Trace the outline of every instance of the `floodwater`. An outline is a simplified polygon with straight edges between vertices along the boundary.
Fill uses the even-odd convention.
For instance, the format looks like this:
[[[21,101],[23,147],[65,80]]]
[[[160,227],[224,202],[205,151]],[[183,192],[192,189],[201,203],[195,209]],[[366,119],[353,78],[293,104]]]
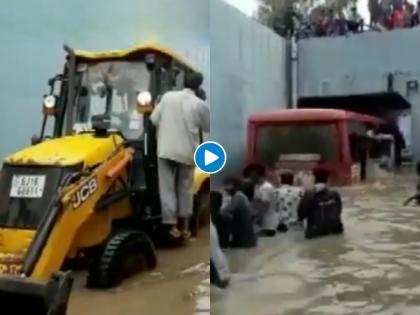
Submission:
[[[272,239],[262,239],[257,249],[253,250],[228,252],[232,269],[234,273],[231,287],[224,291],[211,287],[211,315],[372,315],[419,315],[420,302],[420,207],[402,207],[405,198],[413,194],[415,179],[401,176],[385,182],[348,188],[343,190],[345,234],[339,237],[335,236],[309,241],[304,240],[301,231],[292,231]]]
[[[199,238],[191,243],[186,247],[168,250],[160,250],[158,254],[159,264],[157,268],[149,273],[145,273],[126,281],[118,288],[108,291],[97,291],[84,289],[85,278],[83,274],[77,275],[75,286],[71,296],[68,312],[69,315],[89,315],[93,314],[110,315],[137,315],[141,314],[150,315],[156,314],[163,315],[194,315],[198,310],[205,311],[209,314],[210,305],[209,286],[209,228],[200,231]]]

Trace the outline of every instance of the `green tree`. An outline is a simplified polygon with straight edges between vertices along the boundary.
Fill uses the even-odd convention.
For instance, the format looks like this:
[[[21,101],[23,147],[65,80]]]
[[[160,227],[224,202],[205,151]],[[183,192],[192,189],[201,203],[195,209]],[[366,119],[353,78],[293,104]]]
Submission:
[[[288,6],[293,5],[297,0],[259,0],[259,5],[257,13],[257,16],[260,21],[265,24],[271,26],[273,25],[276,18],[283,18],[283,17]]]

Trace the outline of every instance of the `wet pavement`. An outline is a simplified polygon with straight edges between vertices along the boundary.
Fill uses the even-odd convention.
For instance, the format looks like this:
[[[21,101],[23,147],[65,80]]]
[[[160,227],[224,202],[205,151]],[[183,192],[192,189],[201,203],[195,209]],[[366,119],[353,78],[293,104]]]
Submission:
[[[416,315],[420,313],[420,207],[403,207],[402,202],[414,192],[414,178],[400,177],[385,182],[343,189],[345,235],[337,237],[330,237],[308,241],[304,240],[301,231],[292,231],[272,239],[261,239],[258,249],[253,250],[228,252],[232,269],[234,274],[231,287],[224,291],[211,287],[211,315],[218,315],[395,315]]]
[[[118,288],[107,291],[100,291],[84,289],[84,274],[78,274],[76,279],[75,288],[71,296],[68,315],[89,315],[93,314],[110,315],[137,315],[141,314],[148,315],[176,315],[211,314],[204,311],[210,307],[209,284],[209,228],[200,231],[199,239],[191,242],[187,247],[169,250],[158,250],[159,266],[149,273],[145,273],[126,281]]]
[[[195,315],[210,315],[211,310],[210,299],[210,277],[208,277],[200,283],[196,291],[196,306]]]

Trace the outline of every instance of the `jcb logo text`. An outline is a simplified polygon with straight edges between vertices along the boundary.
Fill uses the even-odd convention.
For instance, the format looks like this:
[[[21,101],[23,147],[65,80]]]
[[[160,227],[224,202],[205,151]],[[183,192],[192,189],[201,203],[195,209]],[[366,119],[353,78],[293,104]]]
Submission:
[[[73,197],[73,199],[72,203],[73,209],[76,209],[82,205],[90,196],[94,194],[98,187],[96,178],[93,178],[83,185],[79,191],[77,191]]]

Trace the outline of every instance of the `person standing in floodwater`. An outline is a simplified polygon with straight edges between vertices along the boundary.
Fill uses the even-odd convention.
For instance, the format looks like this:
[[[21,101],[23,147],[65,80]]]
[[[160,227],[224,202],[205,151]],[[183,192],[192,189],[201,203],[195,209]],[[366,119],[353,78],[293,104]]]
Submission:
[[[273,170],[267,170],[265,176],[263,183],[259,186],[257,191],[256,198],[256,202],[260,203],[262,211],[261,231],[259,233],[260,236],[267,236],[271,237],[276,235],[282,215],[280,211],[279,204],[279,195],[280,179],[277,173]]]
[[[278,228],[278,232],[287,232],[289,224],[296,225],[298,221],[297,209],[300,201],[303,196],[304,192],[303,188],[294,186],[294,176],[293,172],[289,171],[285,171],[280,174],[280,179],[281,185],[278,189],[278,204],[280,215],[280,220]]]
[[[383,134],[389,134],[393,136],[394,137],[395,159],[395,166],[400,167],[402,164],[402,150],[405,149],[406,145],[404,137],[394,117],[391,116],[387,118],[387,123],[383,125],[380,126],[376,132],[378,134],[382,133]]]
[[[252,206],[255,212],[256,222],[256,228],[260,236],[267,236],[272,237],[276,235],[277,228],[279,220],[279,214],[277,210],[277,205],[275,183],[275,171],[268,172],[264,166],[257,164],[251,164],[245,171],[247,181],[251,180],[254,185],[254,191],[252,203]]]
[[[210,132],[210,111],[208,105],[196,95],[203,82],[203,76],[199,73],[186,73],[184,83],[185,89],[181,91],[172,91],[165,93],[159,103],[154,110],[150,118],[157,129],[158,161],[159,188],[161,203],[163,224],[167,226],[169,235],[175,239],[186,239],[190,238],[189,221],[193,212],[193,184],[195,167],[194,162],[194,154],[197,147],[200,143],[200,132]],[[179,218],[182,224],[182,232],[177,227]]]
[[[222,247],[246,248],[255,247],[257,244],[257,238],[254,229],[251,204],[247,196],[242,191],[242,181],[237,178],[230,178],[225,180],[223,190],[231,197],[229,202],[224,206],[222,208],[217,219],[216,220]]]
[[[300,222],[306,220],[305,237],[307,239],[333,234],[341,234],[344,230],[341,218],[342,208],[342,204],[341,197],[338,192],[332,189],[327,186],[329,174],[325,171],[317,170],[314,172],[315,178],[315,187],[305,193],[299,205],[298,212],[298,217]]]

